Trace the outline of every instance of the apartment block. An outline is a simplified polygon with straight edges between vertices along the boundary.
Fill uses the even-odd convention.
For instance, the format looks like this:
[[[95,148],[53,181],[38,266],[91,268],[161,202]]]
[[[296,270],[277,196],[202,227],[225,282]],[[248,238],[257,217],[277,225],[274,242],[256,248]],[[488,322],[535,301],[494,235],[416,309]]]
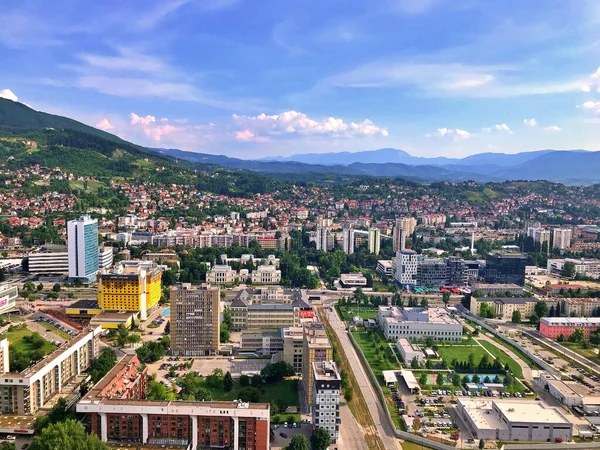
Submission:
[[[314,380],[312,398],[312,422],[315,427],[324,429],[329,433],[332,445],[336,443],[339,437],[339,430],[341,422],[340,413],[341,377],[336,364],[332,361],[324,361],[322,362],[314,362],[312,365],[313,376]]]
[[[302,373],[303,357],[303,341],[304,335],[302,327],[289,327],[287,328],[283,328],[281,332],[283,339],[283,360],[292,365],[296,373],[298,374]]]
[[[313,383],[314,379],[313,364],[333,360],[333,349],[330,342],[324,327],[322,323],[318,322],[310,322],[304,325],[303,347],[302,387],[305,403],[310,408],[312,408],[313,394]]]
[[[218,354],[220,346],[220,287],[204,284],[193,288],[191,284],[181,284],[170,289],[170,316],[171,338],[171,351],[174,356],[205,356]]]

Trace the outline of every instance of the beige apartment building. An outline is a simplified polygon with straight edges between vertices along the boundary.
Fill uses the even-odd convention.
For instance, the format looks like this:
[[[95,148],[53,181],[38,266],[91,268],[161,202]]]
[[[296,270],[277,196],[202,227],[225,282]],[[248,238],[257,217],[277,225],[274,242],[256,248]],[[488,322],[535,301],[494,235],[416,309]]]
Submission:
[[[310,322],[304,325],[303,344],[302,375],[302,389],[307,406],[311,409],[313,394],[313,384],[314,380],[313,363],[329,361],[333,360],[333,350],[323,324],[319,322]]]
[[[185,283],[171,288],[170,295],[171,354],[178,356],[205,356],[218,354],[220,339],[220,287],[207,284],[195,287],[190,284]]]
[[[292,365],[296,373],[298,374],[302,373],[303,355],[303,345],[304,335],[302,327],[290,327],[282,329],[283,345],[283,360]]]

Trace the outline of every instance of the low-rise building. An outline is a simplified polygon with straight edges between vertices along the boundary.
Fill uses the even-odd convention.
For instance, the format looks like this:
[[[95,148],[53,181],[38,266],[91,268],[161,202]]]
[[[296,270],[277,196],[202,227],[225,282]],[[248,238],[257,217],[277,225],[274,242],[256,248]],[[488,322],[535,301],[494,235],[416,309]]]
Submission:
[[[600,298],[567,298],[563,300],[560,300],[561,306],[561,310],[566,317],[590,317],[597,314],[600,309]]]
[[[423,352],[419,346],[410,342],[407,338],[400,338],[397,342],[397,348],[400,353],[403,360],[405,364],[410,365],[412,361],[416,358],[419,363],[423,362],[425,358]]]
[[[556,339],[561,336],[566,340],[575,330],[582,330],[586,339],[589,339],[590,334],[595,331],[600,327],[600,317],[591,317],[587,318],[583,317],[545,317],[540,320],[539,331],[543,336],[552,339]]]
[[[7,312],[16,308],[16,300],[18,297],[18,290],[17,286],[8,284],[0,286],[0,314],[3,314]]]
[[[391,278],[393,277],[393,264],[392,260],[378,260],[376,268],[376,271],[381,274],[383,274]]]
[[[350,273],[348,274],[341,274],[340,283],[345,287],[367,287],[367,280],[365,276],[360,273]]]
[[[238,278],[237,272],[233,270],[231,266],[227,265],[214,265],[211,269],[207,271],[206,276],[206,282],[213,284],[231,284],[235,283]]]
[[[393,342],[400,338],[406,338],[412,342],[425,340],[429,337],[441,341],[462,341],[463,325],[444,308],[402,308],[395,306],[379,306],[378,312],[376,320],[382,330],[387,341]]]
[[[66,247],[60,248],[54,247],[47,247],[38,251],[28,254],[28,271],[35,274],[42,274],[63,275],[68,274],[69,268],[69,264],[68,253]]]
[[[592,278],[600,278],[600,259],[587,259],[565,258],[563,259],[548,259],[547,264],[547,269],[550,274],[554,274],[561,275],[565,265],[565,263],[573,263],[575,268],[575,273]]]
[[[583,285],[574,283],[570,283],[566,284],[548,284],[542,287],[541,290],[544,295],[549,297],[558,296],[563,296],[570,293],[578,293],[587,292],[587,287]]]
[[[471,290],[475,295],[481,296],[494,296],[500,294],[505,295],[507,294],[511,296],[522,296],[524,292],[523,287],[515,284],[508,284],[498,283],[496,284],[484,283],[470,282]]]
[[[314,382],[313,384],[312,405],[312,422],[315,427],[325,429],[329,434],[332,444],[336,443],[339,437],[339,430],[341,422],[340,414],[341,378],[340,374],[336,365],[333,361],[325,361],[321,362],[314,362],[312,366]]]
[[[567,442],[572,440],[573,425],[562,413],[558,408],[551,407],[541,401],[497,399],[472,399],[458,398],[455,409],[474,437],[478,439],[504,441]]]
[[[284,340],[282,330],[248,330],[242,331],[240,341],[240,352],[255,352],[262,355],[271,355],[284,351]]]
[[[501,319],[507,321],[512,320],[513,311],[519,311],[522,319],[530,317],[535,311],[535,306],[540,300],[537,298],[532,297],[512,298],[513,297],[506,298],[502,297],[498,298],[492,297],[471,297],[470,312],[475,315],[480,315],[482,304],[487,304],[488,308],[492,310],[495,318]],[[549,307],[557,303],[555,301],[547,306]]]
[[[252,281],[252,284],[264,285],[269,284],[279,284],[281,281],[281,270],[277,269],[274,265],[261,265],[257,267],[257,269],[252,271],[251,277]]]

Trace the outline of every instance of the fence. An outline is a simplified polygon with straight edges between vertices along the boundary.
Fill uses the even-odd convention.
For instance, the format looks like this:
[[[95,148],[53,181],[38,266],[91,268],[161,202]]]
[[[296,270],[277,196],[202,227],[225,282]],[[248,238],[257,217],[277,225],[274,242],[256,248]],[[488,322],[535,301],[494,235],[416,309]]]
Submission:
[[[347,333],[353,346],[357,353],[373,387],[377,395],[379,401],[385,413],[388,423],[394,434],[397,438],[428,447],[435,450],[456,450],[456,447],[451,446],[427,439],[418,435],[397,429],[392,419],[387,407],[385,395],[376,377],[371,369],[367,359],[362,350],[350,332]]]

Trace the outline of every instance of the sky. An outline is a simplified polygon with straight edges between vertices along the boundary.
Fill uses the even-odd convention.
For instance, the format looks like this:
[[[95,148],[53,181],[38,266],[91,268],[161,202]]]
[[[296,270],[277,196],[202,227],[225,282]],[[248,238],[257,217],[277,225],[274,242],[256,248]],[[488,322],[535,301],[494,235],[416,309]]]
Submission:
[[[298,153],[374,150],[380,148],[399,148],[417,156],[461,157],[480,152],[517,152],[550,148],[597,150],[600,132],[600,2],[596,0],[184,0],[104,0],[98,3],[85,0],[3,0],[0,12],[0,96],[24,103],[35,109],[71,117],[142,145],[225,155],[249,159]]]

